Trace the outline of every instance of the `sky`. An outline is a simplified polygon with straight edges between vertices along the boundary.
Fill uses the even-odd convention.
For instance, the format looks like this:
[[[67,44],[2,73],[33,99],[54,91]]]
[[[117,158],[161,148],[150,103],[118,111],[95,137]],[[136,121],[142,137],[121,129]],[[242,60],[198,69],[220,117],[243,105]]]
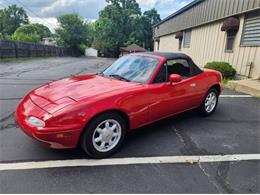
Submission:
[[[83,18],[87,20],[94,21],[98,18],[98,14],[106,5],[106,0],[0,0],[0,9],[4,8],[11,4],[16,4],[21,7],[23,7],[26,11],[30,21],[34,23],[38,22],[47,26],[53,31],[58,27],[56,17],[59,16],[70,13],[77,13]],[[142,12],[154,8],[156,8],[160,15],[162,19],[168,16],[178,10],[192,1],[193,0],[137,0],[141,8]]]

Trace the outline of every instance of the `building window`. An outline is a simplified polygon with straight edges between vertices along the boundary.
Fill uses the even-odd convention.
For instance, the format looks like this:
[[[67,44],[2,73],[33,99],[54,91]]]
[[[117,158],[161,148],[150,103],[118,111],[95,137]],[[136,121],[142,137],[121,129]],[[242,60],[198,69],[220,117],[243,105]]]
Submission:
[[[241,45],[244,46],[259,46],[260,44],[260,11],[259,11],[246,15],[245,14],[245,19],[243,31],[241,41]]]
[[[182,39],[179,39],[179,51],[181,51],[182,47]]]
[[[190,48],[191,40],[191,36],[192,30],[186,30],[184,34],[184,40],[183,47],[186,48]]]
[[[228,51],[233,51],[233,47],[235,38],[237,31],[231,30],[230,30],[226,32],[227,34],[227,39],[226,46],[225,50]]]
[[[157,51],[159,51],[160,47],[160,41],[157,41]]]
[[[176,39],[178,39],[179,43],[179,52],[181,50],[183,37],[183,32],[182,31],[178,31],[177,33],[176,31],[175,38]]]

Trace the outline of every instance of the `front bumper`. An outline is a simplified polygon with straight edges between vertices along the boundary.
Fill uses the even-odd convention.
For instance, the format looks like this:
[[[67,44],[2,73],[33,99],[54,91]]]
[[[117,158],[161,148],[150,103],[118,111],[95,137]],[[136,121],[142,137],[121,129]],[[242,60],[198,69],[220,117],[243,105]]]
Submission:
[[[77,147],[78,142],[82,130],[80,129],[66,129],[66,127],[59,128],[55,130],[52,128],[48,128],[47,126],[43,128],[34,127],[27,123],[26,119],[30,116],[34,116],[39,118],[42,119],[49,114],[46,112],[32,102],[28,96],[23,99],[23,100],[18,106],[16,110],[15,117],[16,122],[24,132],[26,134],[30,137],[38,141],[44,145],[51,148],[62,149],[69,148],[73,148]]]

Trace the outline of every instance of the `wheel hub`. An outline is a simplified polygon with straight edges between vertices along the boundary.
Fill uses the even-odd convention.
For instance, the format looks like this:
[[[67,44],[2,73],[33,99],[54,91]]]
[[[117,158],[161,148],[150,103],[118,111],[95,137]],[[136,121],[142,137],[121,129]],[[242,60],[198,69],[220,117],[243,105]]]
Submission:
[[[117,121],[113,119],[109,119],[100,123],[96,128],[93,135],[92,140],[93,145],[97,151],[98,150],[100,152],[106,152],[112,150],[118,143],[120,139],[121,135],[121,130],[122,132],[121,126],[118,121]]]
[[[108,128],[104,129],[104,131],[105,132],[101,133],[100,137],[101,135],[102,140],[100,141],[108,142],[112,139],[113,135],[113,131],[110,129],[106,129]]]

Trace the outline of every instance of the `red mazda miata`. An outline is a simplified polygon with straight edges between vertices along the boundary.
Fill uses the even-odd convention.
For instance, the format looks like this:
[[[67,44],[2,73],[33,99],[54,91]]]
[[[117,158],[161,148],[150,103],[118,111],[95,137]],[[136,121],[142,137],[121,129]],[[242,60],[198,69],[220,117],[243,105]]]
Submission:
[[[16,112],[16,121],[26,134],[52,148],[73,148],[80,145],[87,154],[94,158],[103,158],[108,156],[115,152],[121,145],[128,130],[132,130],[170,116],[192,109],[199,108],[200,113],[207,117],[215,111],[218,102],[218,98],[223,88],[222,77],[220,73],[213,70],[201,69],[195,65],[191,58],[184,54],[178,53],[168,53],[150,52],[148,53],[138,53],[122,57],[116,61],[104,71],[97,74],[78,76],[61,80],[46,84],[32,91],[24,97],[18,106]]]

